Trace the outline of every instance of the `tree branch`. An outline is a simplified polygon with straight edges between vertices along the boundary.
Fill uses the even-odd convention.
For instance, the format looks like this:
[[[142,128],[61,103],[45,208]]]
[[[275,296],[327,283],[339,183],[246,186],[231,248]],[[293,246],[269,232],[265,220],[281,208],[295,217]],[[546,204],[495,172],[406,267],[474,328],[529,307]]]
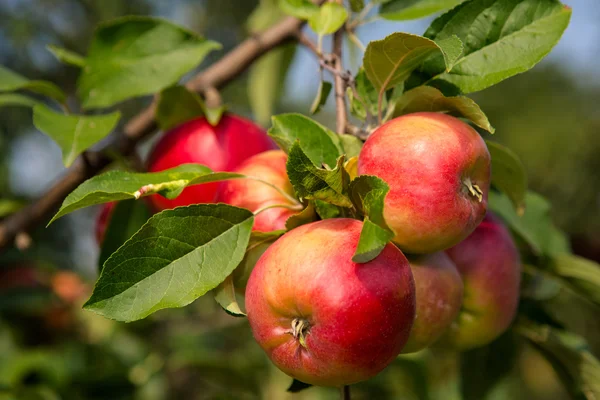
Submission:
[[[154,118],[157,104],[155,99],[152,104],[133,118],[114,136],[112,141],[98,151],[88,151],[78,158],[74,164],[38,199],[19,211],[9,216],[0,222],[0,249],[13,244],[16,236],[29,231],[39,224],[48,220],[69,193],[86,180],[99,173],[114,160],[107,155],[114,151],[127,157],[133,153],[137,143],[156,131],[157,127]],[[271,49],[296,38],[304,22],[292,17],[288,17],[262,33],[254,35],[241,43],[215,63],[189,81],[186,85],[188,89],[199,92],[222,87],[237,77],[257,59]]]
[[[345,98],[346,82],[341,75],[343,73],[342,56],[343,37],[345,29],[343,26],[333,35],[333,43],[334,67],[338,72],[334,77],[336,108],[336,130],[338,134],[342,134],[346,132],[347,115],[346,100]],[[342,4],[342,0],[337,1]]]

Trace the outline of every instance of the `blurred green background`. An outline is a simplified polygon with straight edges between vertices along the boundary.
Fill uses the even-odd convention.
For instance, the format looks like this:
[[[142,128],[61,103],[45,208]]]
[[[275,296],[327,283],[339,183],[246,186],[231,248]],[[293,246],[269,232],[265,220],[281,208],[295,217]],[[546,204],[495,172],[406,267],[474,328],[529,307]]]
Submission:
[[[0,399],[254,399],[326,399],[338,397],[335,389],[310,389],[293,396],[284,392],[291,380],[272,367],[252,339],[246,322],[225,315],[210,298],[201,299],[185,309],[160,312],[146,320],[131,324],[117,324],[79,309],[97,273],[98,248],[94,236],[94,222],[99,209],[84,209],[34,232],[32,246],[25,252],[11,250],[0,253]],[[494,139],[509,146],[522,158],[529,175],[531,188],[551,200],[553,220],[570,235],[574,251],[600,261],[600,71],[595,67],[600,57],[600,8],[595,0],[565,0],[574,9],[571,24],[555,51],[532,71],[508,80],[474,96],[497,130]],[[84,54],[96,24],[123,15],[152,15],[165,17],[222,43],[226,52],[264,22],[249,17],[259,1],[249,0],[0,0],[0,63],[28,77],[51,80],[73,94],[78,70],[59,64],[45,48],[49,43]],[[63,170],[59,148],[32,126],[30,109],[0,108],[0,217],[14,205],[37,197]],[[307,50],[290,48],[277,57],[293,57],[288,75],[280,74],[278,64],[265,61],[262,68],[234,82],[221,93],[231,109],[267,124],[269,114],[290,111],[307,113],[318,86],[317,63]],[[398,360],[377,378],[354,388],[354,399],[458,399],[458,370],[472,368],[492,356],[478,353],[463,359],[473,363],[461,366],[456,356],[437,350]],[[495,399],[557,399],[568,398],[555,374],[531,347],[509,352],[501,350],[507,337],[494,344],[514,368],[490,396]],[[422,34],[431,20],[412,22],[379,22],[359,28],[358,36],[365,43],[399,30]],[[355,71],[360,62],[360,51],[346,44],[345,65]],[[119,106],[127,117],[149,102],[140,98]],[[318,119],[331,127],[334,123],[332,97]],[[281,96],[273,109],[263,102],[270,96]],[[216,51],[202,65],[212,62],[224,53]],[[140,149],[143,156],[149,144]],[[260,77],[279,77],[275,81]]]

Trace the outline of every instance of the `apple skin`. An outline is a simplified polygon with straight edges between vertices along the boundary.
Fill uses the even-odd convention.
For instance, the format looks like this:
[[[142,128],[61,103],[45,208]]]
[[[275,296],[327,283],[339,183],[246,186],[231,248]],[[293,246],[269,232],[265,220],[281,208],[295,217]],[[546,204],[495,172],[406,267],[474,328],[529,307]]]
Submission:
[[[428,255],[408,256],[416,288],[416,312],[415,319],[408,342],[401,353],[412,353],[423,349],[433,344],[445,333],[456,318],[460,310],[463,298],[463,283],[460,275],[451,259],[443,252],[439,252]]]
[[[404,251],[410,253],[431,253],[449,248],[467,237],[483,219],[487,208],[487,200],[490,181],[490,156],[484,141],[473,128],[456,118],[445,114],[429,112],[422,112],[405,115],[391,120],[380,127],[368,138],[359,155],[358,174],[375,175],[387,182],[390,187],[384,206],[384,218],[395,234],[394,242]],[[480,190],[480,196],[468,189],[469,182]]]
[[[272,187],[258,181],[250,179],[233,179],[222,183],[217,194],[217,201],[244,208],[254,212],[271,205],[301,206],[299,202],[293,202]],[[286,170],[287,155],[282,150],[272,150],[254,155],[243,162],[234,172],[259,178],[277,187],[293,198],[294,190],[288,178]],[[257,231],[268,232],[275,230],[285,229],[285,224],[288,218],[298,212],[284,208],[273,208],[261,212],[255,216],[253,230]]]
[[[243,161],[253,155],[264,151],[274,149],[275,145],[263,130],[251,121],[232,114],[225,114],[214,128],[205,118],[200,118],[189,121],[167,132],[157,143],[154,147],[149,158],[148,167],[148,172],[156,172],[175,167],[182,164],[195,163],[205,165],[215,171],[232,171]],[[214,202],[219,182],[190,186],[184,190],[177,198],[170,200],[158,195],[149,196],[154,209],[158,211],[198,203],[207,203]]]
[[[112,202],[103,204],[100,212],[97,217],[95,227],[95,235],[97,244],[100,245],[103,243],[107,228],[114,209],[117,203],[115,202]]]
[[[497,217],[488,214],[484,220],[468,238],[446,252],[453,261],[462,277],[464,285],[464,294],[463,305],[458,318],[451,326],[445,338],[446,343],[460,350],[468,350],[486,345],[506,331],[516,315],[519,299],[521,275],[521,263],[519,253],[508,230]]]
[[[246,305],[249,322],[256,340],[276,366],[292,377],[309,384],[324,386],[341,386],[365,380],[377,374],[393,361],[407,341],[415,315],[415,288],[408,261],[399,249],[392,244],[388,244],[377,258],[367,263],[358,264],[351,261],[358,242],[362,226],[361,221],[350,219],[328,219],[303,225],[285,234],[266,250],[251,273],[246,290]]]

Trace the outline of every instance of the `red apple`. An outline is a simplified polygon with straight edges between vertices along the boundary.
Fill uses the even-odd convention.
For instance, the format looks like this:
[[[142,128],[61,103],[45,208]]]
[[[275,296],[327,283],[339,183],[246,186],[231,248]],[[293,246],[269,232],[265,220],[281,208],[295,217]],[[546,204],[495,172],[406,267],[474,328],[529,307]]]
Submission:
[[[96,240],[99,246],[104,240],[105,234],[111,217],[114,209],[117,203],[115,202],[111,202],[103,204],[100,212],[96,220],[95,231]]]
[[[398,117],[379,127],[367,140],[359,155],[358,168],[359,174],[376,175],[388,183],[390,190],[385,200],[384,217],[395,234],[394,242],[404,251],[410,253],[430,253],[451,247],[467,237],[483,219],[487,208],[487,199],[490,182],[490,156],[484,141],[473,128],[456,118],[445,114],[429,112],[421,112]]]
[[[276,366],[289,375],[303,382],[323,386],[337,386],[351,384],[374,376],[393,361],[407,341],[414,320],[415,306],[415,287],[408,262],[400,250],[391,244],[387,245],[378,257],[368,263],[358,264],[352,261],[362,227],[361,221],[350,219],[328,219],[301,226],[287,233],[275,242],[261,257],[250,276],[246,291],[246,305],[249,322],[256,340]]]
[[[411,256],[409,260],[416,288],[416,315],[409,339],[402,352],[407,353],[415,352],[430,346],[438,340],[455,320],[460,310],[463,298],[463,283],[455,265],[444,252],[438,252],[429,255]]]
[[[236,179],[223,182],[217,194],[217,201],[244,208],[255,212],[268,206],[279,205],[294,207],[302,207],[298,201],[292,201],[294,194],[293,188],[287,176],[286,167],[287,156],[282,150],[272,150],[255,155],[244,161],[234,172],[258,178],[278,188],[288,196],[262,182],[251,179]],[[298,212],[285,208],[273,208],[260,212],[255,218],[253,230],[266,232],[276,230],[285,229],[285,223],[288,218]]]
[[[464,283],[464,296],[462,309],[457,320],[452,324],[447,336],[447,342],[458,349],[464,350],[484,346],[498,337],[508,328],[515,316],[519,299],[521,272],[521,265],[518,251],[506,227],[495,217],[488,215],[485,219],[467,239],[446,252],[456,265]]]
[[[197,163],[205,165],[216,171],[232,171],[243,161],[252,155],[275,148],[274,144],[262,129],[250,121],[232,114],[225,114],[216,126],[211,126],[205,118],[199,118],[185,123],[167,132],[155,146],[150,156],[148,171],[155,172],[164,170],[186,163]],[[160,210],[193,204],[214,202],[219,183],[207,183],[186,188],[176,199],[170,200],[158,195],[154,195],[149,198],[155,209]]]

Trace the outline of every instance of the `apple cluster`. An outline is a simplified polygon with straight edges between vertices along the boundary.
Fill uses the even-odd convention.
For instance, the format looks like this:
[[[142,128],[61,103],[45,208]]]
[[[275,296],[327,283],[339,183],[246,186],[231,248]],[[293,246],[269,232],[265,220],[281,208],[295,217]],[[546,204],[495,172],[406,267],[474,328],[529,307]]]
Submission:
[[[375,175],[387,183],[390,190],[385,198],[383,216],[394,236],[377,257],[365,263],[357,263],[352,260],[364,224],[357,219],[335,218],[321,220],[300,226],[287,232],[273,243],[259,246],[234,274],[237,289],[245,290],[245,306],[254,337],[270,358],[283,372],[305,383],[327,386],[348,385],[375,376],[400,354],[419,351],[435,344],[463,351],[486,345],[503,333],[514,318],[518,303],[521,268],[519,254],[507,229],[499,219],[487,212],[487,199],[490,186],[490,156],[484,141],[472,127],[458,119],[442,113],[422,112],[402,116],[389,121],[374,131],[366,141],[358,157],[358,175]],[[297,199],[286,172],[287,154],[276,147],[265,132],[251,122],[227,113],[215,127],[202,118],[185,123],[166,133],[156,145],[149,159],[148,171],[160,171],[185,163],[200,163],[219,171],[233,171],[258,179],[237,179],[188,187],[173,201],[155,194],[149,198],[153,208],[159,210],[197,203],[220,202],[248,209],[256,214],[253,230],[263,232],[286,229],[286,220],[302,208],[303,202]],[[99,223],[104,225],[109,213],[107,208]]]

